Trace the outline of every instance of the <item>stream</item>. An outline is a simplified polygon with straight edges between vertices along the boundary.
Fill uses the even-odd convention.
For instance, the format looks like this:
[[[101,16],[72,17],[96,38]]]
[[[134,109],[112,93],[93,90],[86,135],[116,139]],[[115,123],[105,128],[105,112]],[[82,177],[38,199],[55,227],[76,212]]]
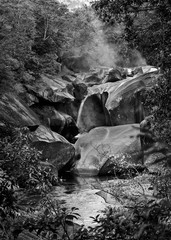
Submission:
[[[108,184],[109,181],[116,181],[105,177],[94,177],[80,176],[71,176],[62,178],[60,186],[55,187],[52,193],[53,198],[66,203],[63,204],[68,208],[70,209],[74,207],[78,208],[78,213],[80,214],[80,218],[78,220],[74,221],[80,225],[82,225],[89,226],[93,224],[93,220],[90,216],[94,217],[99,214],[103,214],[100,211],[105,209],[109,205],[102,196],[98,195],[101,191],[103,186],[107,184]]]
[[[153,191],[150,187],[151,185],[149,180],[150,176],[147,174],[141,174],[136,177],[131,179],[120,179],[112,177],[90,177],[82,175],[83,176],[69,176],[61,178],[61,184],[55,187],[51,194],[52,194],[53,199],[56,199],[61,202],[60,206],[63,204],[68,209],[75,207],[79,209],[76,212],[80,214],[79,219],[74,221],[76,223],[80,225],[84,225],[86,227],[95,225],[91,217],[96,217],[98,214],[103,215],[102,211],[109,206],[117,208],[123,208],[123,204],[129,205],[131,201],[136,201],[136,199],[143,199],[147,197],[150,199],[153,199]]]

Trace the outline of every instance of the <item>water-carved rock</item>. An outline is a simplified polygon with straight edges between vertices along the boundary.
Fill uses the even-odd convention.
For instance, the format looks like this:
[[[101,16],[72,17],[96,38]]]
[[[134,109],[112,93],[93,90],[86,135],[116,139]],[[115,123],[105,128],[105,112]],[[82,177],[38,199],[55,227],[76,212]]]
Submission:
[[[141,93],[145,88],[153,86],[155,84],[158,73],[158,69],[154,68],[150,66],[147,66],[142,68],[143,73],[138,72],[135,76],[126,78],[126,79],[119,81],[113,83],[111,82],[106,83],[89,87],[89,92],[87,97],[83,101],[80,107],[77,121],[77,125],[81,132],[86,132],[93,128],[93,127],[105,125],[106,126],[110,125],[114,126],[119,125],[135,123],[140,123],[144,118],[144,113],[143,106],[141,100]],[[99,120],[103,114],[104,116],[102,121],[99,125]],[[103,109],[103,111],[99,111],[99,109]],[[84,114],[89,113],[90,114]]]
[[[135,161],[141,150],[140,139],[136,137],[140,132],[139,128],[139,124],[129,124],[127,125],[118,126],[110,127],[98,127],[91,130],[90,132],[82,134],[81,135],[75,144],[76,154],[76,158],[79,159],[74,170],[79,174],[98,175],[100,171],[104,174],[109,172],[110,165],[108,160],[113,155],[117,161]],[[111,163],[111,169],[112,167],[112,161]]]
[[[47,127],[43,126],[44,125],[41,125],[37,126],[37,127],[33,129],[33,126],[31,129],[29,126],[29,128],[33,135],[32,140],[34,142],[40,141],[44,141],[49,143],[59,141],[66,143],[68,143],[68,142],[64,137],[59,134],[55,132],[54,132]]]

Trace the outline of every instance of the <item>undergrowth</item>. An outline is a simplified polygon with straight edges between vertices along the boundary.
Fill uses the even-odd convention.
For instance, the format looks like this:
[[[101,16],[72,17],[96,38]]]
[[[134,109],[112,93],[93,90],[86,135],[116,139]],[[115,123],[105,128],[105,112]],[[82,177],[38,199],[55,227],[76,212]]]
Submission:
[[[25,129],[15,130],[15,134],[9,138],[4,138],[0,140],[1,147],[0,176],[0,239],[5,240],[11,240],[20,239],[24,240],[24,234],[31,233],[39,240],[52,240],[56,239],[63,240],[104,240],[108,239],[119,240],[133,240],[137,239],[142,240],[169,240],[171,235],[171,173],[169,168],[165,166],[160,172],[151,178],[151,188],[153,188],[154,195],[150,198],[146,196],[144,191],[137,197],[131,196],[127,191],[123,192],[123,185],[118,185],[110,194],[116,199],[123,198],[127,204],[122,204],[122,208],[114,208],[110,207],[101,212],[103,213],[92,218],[95,225],[87,228],[83,226],[77,226],[73,221],[79,219],[78,208],[66,209],[58,200],[52,200],[52,197],[48,197],[48,192],[53,185],[53,176],[50,165],[42,166],[40,159],[41,153],[29,147],[30,136],[27,133],[27,129]],[[23,206],[17,190],[22,189],[25,194],[34,194],[38,193],[42,199],[38,204],[31,206]]]

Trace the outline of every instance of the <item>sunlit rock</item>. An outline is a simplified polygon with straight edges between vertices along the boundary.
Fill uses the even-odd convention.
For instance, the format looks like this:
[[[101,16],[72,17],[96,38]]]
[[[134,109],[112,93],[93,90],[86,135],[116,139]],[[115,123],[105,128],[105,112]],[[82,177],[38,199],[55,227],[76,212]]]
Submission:
[[[30,129],[33,135],[33,137],[32,141],[35,142],[40,141],[44,141],[49,143],[57,141],[59,141],[63,142],[68,143],[68,142],[64,137],[57,133],[52,131],[48,128],[42,125],[38,126],[37,127],[33,132],[32,128],[30,128]]]
[[[145,89],[154,85],[158,76],[158,69],[150,66],[144,66],[146,67],[141,67],[141,71],[134,69],[131,71],[135,71],[135,75],[131,77],[127,77],[126,79],[115,82],[110,82],[102,84],[89,87],[89,92],[86,98],[83,100],[79,110],[77,121],[77,125],[81,133],[82,132],[86,132],[95,127],[102,125],[106,126],[110,125],[112,126],[128,124],[135,123],[140,123],[144,118],[144,112],[140,93]],[[104,119],[101,122],[99,125],[99,119]],[[101,116],[104,115],[104,117]]]
[[[46,75],[41,75],[41,77],[39,81],[34,87],[30,86],[27,88],[33,91],[35,95],[51,102],[58,102],[62,101],[66,99],[74,100],[74,98],[72,94],[73,88],[71,83],[69,83],[61,78],[56,76]]]
[[[139,124],[130,124],[126,125],[111,127],[98,127],[91,130],[90,132],[82,134],[80,136],[75,144],[76,153],[76,157],[78,161],[75,168],[75,172],[82,175],[98,175],[99,172],[106,163],[111,156],[114,156],[117,161],[136,161],[136,158],[141,150],[141,146],[140,141],[137,137],[140,131],[139,128]],[[108,172],[109,166],[108,164],[106,168],[106,173]],[[105,169],[103,169],[103,174],[105,173]]]
[[[39,119],[33,111],[18,97],[15,94],[11,93],[7,93],[3,95],[2,95],[0,99],[0,120],[4,122],[12,124],[12,125],[21,127],[24,126],[30,126],[39,125],[40,123]]]

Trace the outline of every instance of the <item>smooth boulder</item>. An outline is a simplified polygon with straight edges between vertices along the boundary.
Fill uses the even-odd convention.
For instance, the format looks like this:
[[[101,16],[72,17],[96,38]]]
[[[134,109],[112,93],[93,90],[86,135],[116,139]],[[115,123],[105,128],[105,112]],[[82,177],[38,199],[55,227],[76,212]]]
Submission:
[[[59,141],[63,142],[68,143],[68,142],[64,137],[57,133],[52,131],[50,128],[44,126],[44,125],[40,125],[35,128],[31,127],[29,127],[31,132],[32,132],[33,138],[32,136],[32,141],[35,142],[40,141],[44,141],[49,143]]]
[[[80,107],[78,116],[77,121],[77,125],[81,133],[86,132],[95,127],[99,126],[99,119],[102,119],[102,114],[104,115],[103,120],[101,126],[114,126],[135,123],[140,123],[144,118],[144,111],[141,99],[141,92],[145,89],[154,85],[158,76],[158,69],[150,66],[142,67],[142,73],[139,72],[134,75],[136,76],[126,78],[126,79],[115,82],[109,82],[102,84],[93,86],[88,88],[88,94],[86,98],[82,102]]]
[[[49,143],[45,141],[39,141],[35,142],[31,145],[34,147],[38,150],[42,152],[42,161],[46,161],[51,164],[52,164],[55,170],[60,171],[67,163],[69,166],[69,162],[71,163],[70,165],[72,165],[74,156],[75,154],[75,150],[73,146],[69,143],[58,141]]]
[[[110,167],[107,163],[106,167],[106,171],[104,167],[107,162],[113,155],[117,161],[122,161],[124,157],[125,161],[136,161],[136,158],[141,150],[140,140],[137,136],[140,132],[139,128],[139,124],[129,124],[127,125],[118,126],[110,127],[98,127],[91,130],[90,132],[82,134],[80,136],[75,144],[76,155],[77,161],[75,168],[75,172],[80,175],[86,175],[93,176],[98,175],[101,169],[103,169],[103,174],[107,173]]]
[[[33,86],[29,84],[24,84],[25,89],[27,90],[26,93],[27,94],[31,94],[39,99],[43,99],[46,101],[53,102],[51,103],[56,103],[68,100],[72,101],[73,99],[74,101],[72,81],[71,83],[65,80],[59,75],[55,76],[56,75],[44,74],[45,75],[42,74]]]
[[[31,146],[36,148],[37,150],[42,152],[42,161],[46,161],[51,164],[52,164],[54,168],[53,170],[57,172],[67,165],[70,166],[73,164],[73,160],[75,155],[75,150],[72,144],[69,143],[64,137],[59,134],[52,131],[48,128],[42,125],[33,131],[32,132],[32,136],[33,134]]]

